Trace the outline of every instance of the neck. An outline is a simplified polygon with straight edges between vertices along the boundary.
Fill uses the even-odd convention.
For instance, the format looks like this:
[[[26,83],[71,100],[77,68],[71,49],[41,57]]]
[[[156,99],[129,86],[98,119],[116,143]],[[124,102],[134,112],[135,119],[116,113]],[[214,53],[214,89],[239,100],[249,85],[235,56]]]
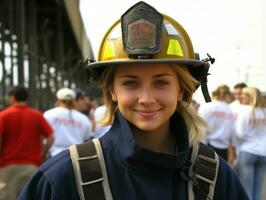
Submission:
[[[11,104],[16,105],[27,105],[27,103],[25,102],[14,102]]]
[[[141,130],[136,127],[133,128],[133,131],[137,144],[142,147],[150,150],[155,152],[167,154],[175,154],[176,152],[176,140],[174,136],[171,132],[169,121],[167,124],[161,127],[155,131],[145,131]]]

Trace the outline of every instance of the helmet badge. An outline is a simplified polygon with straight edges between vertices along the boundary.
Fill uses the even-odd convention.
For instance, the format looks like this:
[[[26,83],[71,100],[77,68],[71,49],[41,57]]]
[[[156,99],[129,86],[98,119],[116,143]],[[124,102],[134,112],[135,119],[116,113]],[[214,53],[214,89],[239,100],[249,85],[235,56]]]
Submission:
[[[163,16],[159,12],[149,5],[142,1],[129,8],[121,18],[122,38],[125,51],[130,55],[137,58],[149,58],[149,54],[150,55],[160,52],[161,42],[161,36],[163,20]]]

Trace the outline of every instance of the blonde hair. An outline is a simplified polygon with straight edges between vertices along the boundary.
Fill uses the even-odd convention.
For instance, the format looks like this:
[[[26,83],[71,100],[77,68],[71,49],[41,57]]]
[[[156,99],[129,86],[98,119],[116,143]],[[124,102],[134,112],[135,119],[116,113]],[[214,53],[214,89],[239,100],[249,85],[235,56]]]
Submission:
[[[254,127],[256,124],[256,120],[252,120],[255,119],[255,109],[259,107],[263,107],[263,99],[260,90],[254,87],[246,87],[242,89],[242,94],[244,94],[248,96],[250,101],[249,100],[248,106],[249,104],[252,108],[250,115],[251,118],[250,123],[251,127]],[[264,114],[265,116],[265,113]]]
[[[181,87],[183,91],[183,96],[182,101],[178,102],[176,110],[179,114],[181,114],[184,119],[189,131],[189,138],[190,144],[194,144],[201,140],[204,134],[204,129],[207,128],[207,124],[196,112],[191,106],[190,104],[192,100],[192,96],[196,88],[200,84],[197,80],[193,78],[186,67],[175,65],[171,65],[175,70],[177,74]],[[112,100],[111,93],[113,89],[114,82],[114,78],[117,67],[115,66],[108,66],[104,71],[100,79],[100,86],[103,92],[103,97],[106,103],[106,110],[105,114],[103,118],[100,122],[100,124],[105,125],[109,125],[113,123],[114,114],[117,109],[117,103]]]
[[[260,90],[254,87],[246,87],[242,89],[242,93],[248,96],[250,100],[249,105],[250,105],[255,108],[256,107],[263,107],[263,100]]]
[[[187,68],[188,67],[174,65],[176,66],[173,66],[177,73],[180,84],[180,86],[183,90],[183,96],[182,101],[178,102],[177,107],[176,109],[178,113],[182,115],[187,126],[189,133],[189,141],[191,145],[192,145],[198,142],[202,139],[204,135],[204,131],[208,126],[204,119],[199,116],[196,111],[192,108],[191,104],[192,100],[192,96],[195,91],[199,85],[199,82],[195,79],[192,76],[189,72]]]
[[[217,100],[226,100],[228,96],[229,95],[231,94],[230,89],[228,86],[223,84],[223,85],[218,86],[212,93],[213,98]]]

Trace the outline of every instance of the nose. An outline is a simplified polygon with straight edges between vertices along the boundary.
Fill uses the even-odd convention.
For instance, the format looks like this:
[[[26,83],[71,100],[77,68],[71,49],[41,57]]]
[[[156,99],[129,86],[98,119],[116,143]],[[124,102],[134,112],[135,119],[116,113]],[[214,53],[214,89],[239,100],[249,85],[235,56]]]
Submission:
[[[156,102],[156,99],[154,94],[152,90],[153,89],[148,88],[144,88],[146,89],[143,89],[139,92],[138,103],[143,104],[152,104]]]

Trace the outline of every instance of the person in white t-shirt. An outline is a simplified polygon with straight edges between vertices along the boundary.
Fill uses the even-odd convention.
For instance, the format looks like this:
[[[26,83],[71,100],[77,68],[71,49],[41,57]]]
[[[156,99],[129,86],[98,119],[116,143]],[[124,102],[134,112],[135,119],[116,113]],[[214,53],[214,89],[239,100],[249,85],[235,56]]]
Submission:
[[[238,84],[234,85],[233,89],[234,101],[230,103],[230,106],[229,104],[231,111],[232,109],[233,113],[237,113],[240,107],[241,110],[241,96],[243,88],[247,87],[248,86],[244,83],[236,83]]]
[[[44,116],[54,130],[54,134],[55,140],[50,150],[50,155],[53,156],[66,149],[73,144],[78,144],[90,139],[92,137],[91,124],[87,117],[81,113],[74,109],[75,91],[71,89],[67,88],[61,88],[56,94],[57,100],[56,107],[49,110],[44,113]]]
[[[206,130],[206,142],[221,156],[226,160],[228,160],[228,152],[229,146],[233,136],[234,128],[233,114],[229,107],[228,102],[230,98],[230,88],[226,85],[219,85],[216,90],[212,92],[213,100],[214,101],[200,105],[198,112],[205,120],[208,124],[210,128]],[[232,158],[231,162],[235,158]]]
[[[259,89],[252,87],[243,88],[241,97],[243,102],[242,108],[237,117],[236,126],[236,133],[238,137],[242,139],[239,155],[239,176],[241,181],[245,188],[250,199],[255,200],[259,200],[264,199],[261,194],[263,189],[263,184],[266,174],[266,108],[263,108],[262,98]]]
[[[89,119],[92,126],[92,132],[95,132],[96,123],[95,120],[93,112],[94,112],[93,105],[91,104],[93,104],[90,98],[86,93],[86,92],[79,89],[77,89],[75,90],[76,96],[74,103],[74,108],[78,111],[85,115],[87,118],[88,116],[88,121]]]
[[[101,98],[99,102],[102,104],[96,108],[94,112],[94,116],[96,124],[94,136],[94,138],[99,138],[104,135],[104,134],[108,132],[108,131],[111,127],[111,125],[103,125],[101,124],[101,120],[104,118],[106,110],[106,106],[103,99]]]
[[[241,112],[242,105],[241,101],[241,97],[243,88],[247,87],[247,85],[245,83],[241,82],[236,84],[235,84],[233,88],[234,101],[229,104],[229,106],[232,111],[234,115],[234,121],[236,121],[237,116],[239,112]],[[241,143],[241,139],[240,139],[235,135],[235,144],[234,142],[235,150],[235,155],[236,153],[235,159],[233,165],[233,166],[235,170],[237,174],[238,172],[238,166],[239,148]],[[235,131],[233,132],[235,133]]]

